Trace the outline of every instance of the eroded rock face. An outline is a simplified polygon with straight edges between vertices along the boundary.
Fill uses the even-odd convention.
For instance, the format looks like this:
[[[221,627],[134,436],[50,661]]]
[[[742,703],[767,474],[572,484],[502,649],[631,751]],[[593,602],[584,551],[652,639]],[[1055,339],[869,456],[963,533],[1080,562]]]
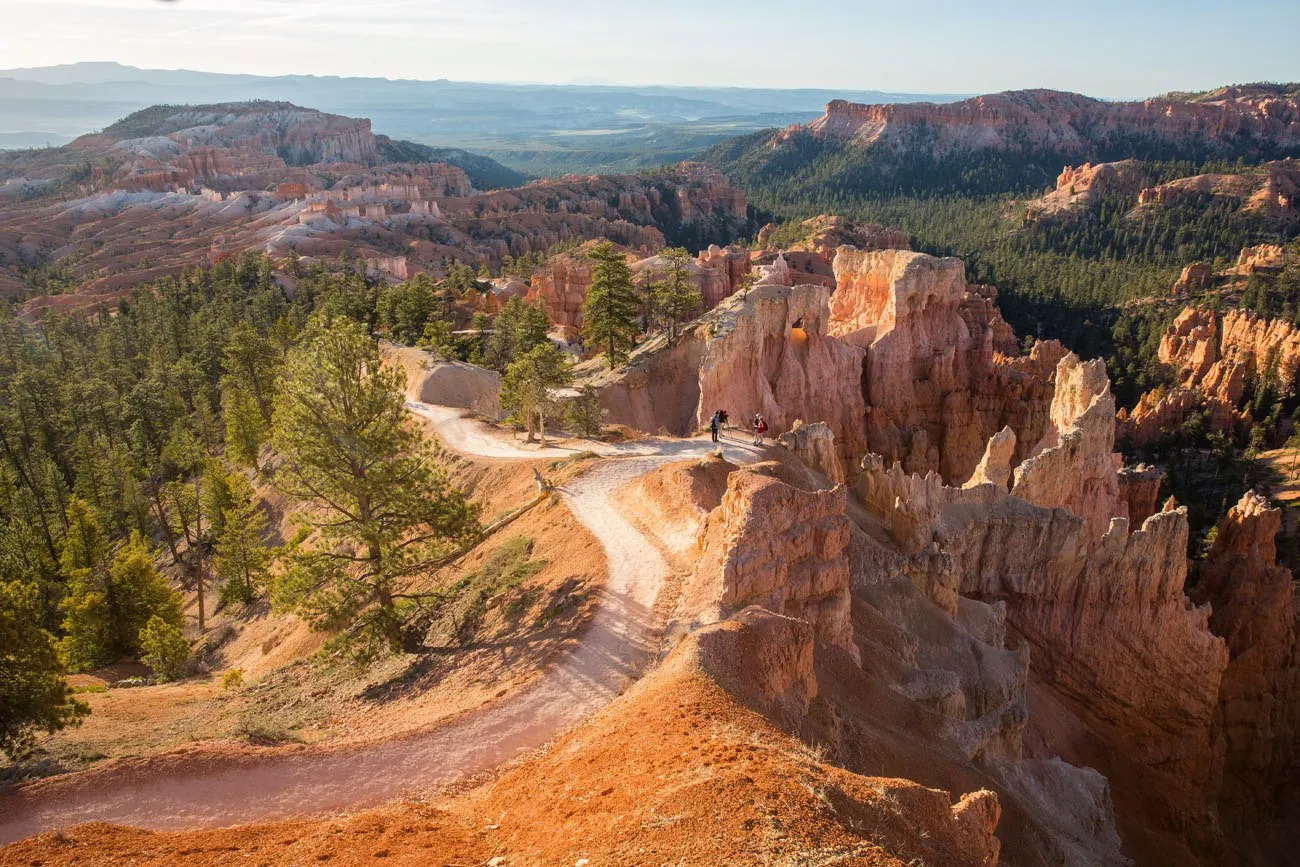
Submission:
[[[804,491],[771,477],[743,471],[731,474],[722,503],[710,516],[701,534],[699,563],[685,595],[686,606],[706,619],[718,619],[752,605],[810,622],[819,638],[857,655],[852,635],[847,549],[851,527],[845,513],[846,491],[842,486],[828,491]]]
[[[1185,421],[1195,414],[1208,413],[1210,431],[1234,435],[1249,418],[1249,413],[1238,411],[1233,404],[1217,396],[1207,396],[1193,389],[1178,387],[1162,394],[1155,391],[1144,393],[1132,411],[1121,409],[1117,415],[1117,439],[1126,448],[1142,448],[1157,443],[1179,429]]]
[[[1016,441],[1015,433],[1007,426],[990,438],[983,457],[970,478],[963,487],[970,488],[985,484],[995,485],[1000,491],[1007,491],[1012,475],[1011,463],[1014,456]]]
[[[1177,368],[1180,384],[1236,404],[1243,396],[1246,375],[1262,375],[1266,367],[1272,369],[1282,387],[1290,386],[1300,369],[1300,331],[1284,320],[1270,320],[1248,311],[1228,310],[1221,315],[1199,308],[1188,308],[1181,313],[1163,337],[1159,349],[1159,360]]]
[[[711,309],[739,288],[750,271],[751,254],[747,247],[731,246],[724,249],[716,245],[712,245],[699,253],[695,264],[707,271],[715,272],[720,276],[709,280],[709,290],[703,288],[705,309]]]
[[[861,388],[862,351],[827,336],[830,290],[817,286],[759,285],[744,295],[732,296],[704,320],[697,333],[704,343],[698,371],[699,402],[693,425],[702,428],[715,409],[724,407],[735,421],[746,420],[761,411],[773,435],[789,430],[797,419],[824,423],[831,429],[844,466],[855,466],[856,456],[863,451],[862,421],[864,410]]]
[[[1126,503],[1131,524],[1139,526],[1151,515],[1159,509],[1159,495],[1164,474],[1159,468],[1143,464],[1130,467],[1124,467],[1117,472],[1121,495]]]
[[[1240,252],[1239,257],[1234,269],[1238,274],[1249,275],[1259,271],[1269,272],[1282,270],[1286,266],[1288,258],[1286,248],[1275,244],[1261,244],[1245,248]],[[1297,161],[1297,171],[1300,172],[1300,161]]]
[[[1276,825],[1294,820],[1298,805],[1289,793],[1300,752],[1300,649],[1297,645],[1297,610],[1290,572],[1276,564],[1275,538],[1281,526],[1282,512],[1254,493],[1249,491],[1219,524],[1212,550],[1200,568],[1192,599],[1211,608],[1210,629],[1225,640],[1230,657],[1220,690],[1215,744],[1223,763],[1218,800],[1225,829],[1244,853],[1271,855],[1284,859],[1290,854]]]
[[[929,135],[933,156],[974,151],[1021,151],[1041,148],[1095,160],[1101,143],[1109,136],[1139,134],[1159,140],[1181,142],[1193,135],[1226,152],[1243,138],[1291,149],[1300,141],[1300,101],[1262,89],[1229,87],[1188,100],[1154,98],[1139,102],[1104,102],[1075,94],[1044,90],[1025,90],[980,96],[960,102],[940,105],[927,103],[863,105],[836,99],[828,104],[824,115],[810,124],[777,133],[775,145],[802,130],[816,137],[862,145],[912,146],[919,130]]]
[[[1211,430],[1233,433],[1250,418],[1247,411],[1239,409],[1249,380],[1269,375],[1274,376],[1281,390],[1289,389],[1300,372],[1300,329],[1281,319],[1267,319],[1248,311],[1230,310],[1221,314],[1195,306],[1184,309],[1162,337],[1158,352],[1159,361],[1176,368],[1179,386],[1168,392],[1149,392],[1142,395],[1132,412],[1121,412],[1117,418],[1119,434],[1130,446],[1148,445],[1173,432],[1193,412],[1209,410]]]
[[[1050,713],[1030,714],[1026,734],[1039,758],[1059,756],[1072,763],[1097,766],[1117,788],[1121,826],[1132,830],[1153,824],[1203,822],[1210,813],[1215,775],[1213,729],[1228,649],[1209,629],[1209,607],[1194,607],[1185,596],[1187,524],[1184,510],[1157,513],[1131,534],[1126,518],[1114,518],[1102,539],[1094,539],[1085,520],[1065,508],[1036,506],[989,484],[961,490],[945,486],[934,476],[923,478],[868,463],[856,485],[865,506],[896,529],[900,512],[908,517],[899,550],[910,555],[912,582],[938,605],[952,612],[967,598],[1005,605],[1007,633],[1028,647],[1032,673]],[[1081,731],[1107,747],[1101,752],[1079,748]],[[1213,833],[1197,845],[1214,846]],[[1062,454],[1077,459],[1078,449]]]
[[[1120,495],[1114,450],[1115,410],[1103,361],[1099,359],[1083,363],[1072,352],[1058,363],[1048,430],[1029,458],[1016,468],[1012,494],[1029,502],[1050,508],[1063,507],[1084,519],[1089,540],[1101,539],[1115,517],[1127,518],[1127,504]]]
[[[777,441],[812,469],[820,473],[832,482],[841,483],[846,481],[843,465],[835,445],[833,432],[823,421],[805,425],[800,419],[796,419],[790,430],[780,435]]]
[[[727,409],[733,424],[744,427],[756,411],[766,417],[772,437],[789,430],[797,419],[825,423],[832,433],[842,467],[856,469],[857,458],[866,450],[861,426],[865,410],[861,392],[862,350],[826,336],[830,291],[827,287],[764,284],[733,295],[687,329],[674,344],[661,334],[639,346],[625,367],[611,372],[596,364],[591,382],[598,388],[610,421],[649,431],[664,430],[677,436],[705,428],[716,409]]]
[[[470,409],[488,418],[499,418],[501,414],[499,399],[500,375],[495,371],[458,361],[442,361],[424,350],[398,345],[383,339],[379,345],[382,363],[402,368],[405,375],[407,400]]]
[[[839,247],[850,246],[861,250],[910,249],[908,238],[904,233],[873,223],[858,223],[838,215],[822,214],[802,221],[798,229],[798,236],[792,241],[788,240],[788,232],[782,232],[784,251],[806,251],[819,255],[828,266],[833,260]],[[768,224],[761,229],[757,237],[758,245],[763,250],[773,250],[779,227],[774,224]]]
[[[787,732],[804,733],[816,728],[817,708],[829,706],[819,697],[814,635],[808,624],[756,608],[748,608],[728,620],[699,629],[679,645],[661,671],[681,668],[688,659],[692,669],[702,671],[741,701]],[[1002,811],[999,795],[980,784],[985,781],[959,772],[946,776],[953,783],[974,783],[977,788],[958,798],[936,789],[908,785],[896,780],[873,779],[878,791],[906,821],[906,827],[922,842],[909,846],[909,851],[922,853],[923,860],[963,867],[985,867],[997,864],[1003,844],[996,834]],[[855,789],[853,775],[843,775],[834,797],[837,808],[862,816],[862,809],[850,800]],[[890,841],[875,834],[872,839],[873,849],[883,843],[887,852]]]
[[[1265,163],[1243,172],[1233,173],[1211,173],[1182,178],[1141,190],[1137,199],[1140,206],[1151,207],[1175,204],[1184,200],[1211,198],[1247,214],[1257,214],[1272,218],[1284,217],[1294,215],[1300,205],[1300,161],[1292,159]]]
[[[1116,162],[1095,164],[1086,163],[1076,167],[1066,166],[1058,177],[1055,191],[1029,204],[1026,218],[1032,220],[1062,217],[1087,209],[1100,194],[1135,195],[1147,185],[1147,177],[1136,159]]]
[[[850,768],[857,759],[856,744],[870,744],[861,760],[877,763],[893,749],[907,750],[874,725],[888,726],[900,696],[931,713],[905,715],[907,730],[929,747],[936,759],[955,746],[958,756],[975,763],[1001,802],[1006,819],[998,832],[1010,863],[1124,865],[1107,781],[1100,773],[1053,758],[1023,755],[1022,741],[1031,720],[1026,702],[1032,652],[1008,620],[1009,604],[1006,600],[981,601],[958,595],[962,563],[944,548],[946,532],[967,520],[987,518],[992,503],[1017,502],[990,482],[964,489],[945,488],[936,475],[908,477],[897,464],[890,471],[868,470],[858,478],[858,493],[871,512],[889,517],[902,508],[939,522],[920,534],[924,543],[911,549],[880,543],[878,533],[855,533],[850,553],[857,630],[866,681],[882,678],[890,686],[873,690],[851,680],[844,688],[869,695],[869,723],[854,715],[862,712],[852,701],[840,712],[841,754]],[[924,780],[929,785],[952,786],[951,778],[934,763],[926,762],[936,772]],[[826,678],[821,695],[833,703],[839,697]],[[895,761],[916,765],[915,758]],[[909,522],[918,529],[924,519]]]
[[[579,329],[582,319],[582,306],[592,279],[591,263],[583,250],[559,254],[551,258],[541,269],[533,273],[526,301],[531,304],[540,304],[546,312],[548,320],[558,326],[571,329]]]
[[[989,436],[1010,425],[1021,444],[1015,458],[1020,461],[1044,433],[1051,394],[1050,380],[1060,344],[1044,343],[1030,358],[1006,358],[1015,348],[1014,336],[992,303],[997,294],[984,287],[967,287],[962,261],[893,250],[866,252],[841,247],[834,263],[838,286],[832,300],[829,334],[865,350],[864,398],[867,405],[866,432],[868,450],[883,456],[887,462],[900,461],[908,472],[936,471],[955,484],[968,479],[982,457]]]
[[[1212,283],[1214,274],[1211,266],[1206,262],[1187,264],[1171,288],[1171,295],[1176,298],[1181,298],[1206,290]]]

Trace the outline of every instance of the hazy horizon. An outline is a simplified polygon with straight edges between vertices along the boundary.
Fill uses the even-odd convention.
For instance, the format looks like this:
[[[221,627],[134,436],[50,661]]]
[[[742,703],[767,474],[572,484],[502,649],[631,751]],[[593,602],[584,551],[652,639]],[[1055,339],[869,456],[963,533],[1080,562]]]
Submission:
[[[500,0],[490,4],[456,0],[378,0],[358,3],[334,0],[3,0],[9,24],[0,36],[0,51],[9,69],[85,62],[114,62],[146,69],[263,75],[306,75],[521,84],[876,90],[894,93],[977,93],[1043,87],[1107,98],[1137,98],[1175,90],[1199,90],[1248,81],[1300,79],[1300,62],[1291,37],[1300,25],[1300,5],[1267,0],[1122,3],[1100,0],[1083,16],[1022,0],[972,5],[939,0],[914,4],[905,14],[878,0],[856,3],[809,0],[797,10],[771,0],[719,0],[706,4],[664,0],[650,16],[588,0]],[[1187,49],[1205,44],[1207,34],[1226,37],[1210,51]]]

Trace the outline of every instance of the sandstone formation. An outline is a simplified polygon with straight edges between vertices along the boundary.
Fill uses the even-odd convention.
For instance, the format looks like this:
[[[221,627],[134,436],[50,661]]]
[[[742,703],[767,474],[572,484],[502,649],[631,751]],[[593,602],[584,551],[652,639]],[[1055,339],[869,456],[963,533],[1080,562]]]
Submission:
[[[1038,720],[1030,707],[1028,736],[1038,757],[1058,755],[1075,764],[1090,764],[1108,775],[1120,800],[1151,798],[1171,771],[1189,787],[1143,810],[1143,820],[1164,812],[1202,816],[1213,775],[1212,722],[1227,649],[1208,630],[1209,609],[1191,607],[1182,592],[1186,571],[1186,517],[1182,511],[1159,513],[1130,535],[1128,520],[1116,517],[1098,540],[1086,521],[1066,509],[1035,506],[990,484],[961,489],[946,487],[935,477],[906,476],[897,464],[888,471],[877,461],[867,463],[857,485],[863,504],[890,524],[894,538],[911,540],[900,548],[911,557],[914,584],[950,612],[966,597],[1006,604],[1007,628],[1030,648],[1030,665],[1049,710]],[[1110,759],[1073,748],[1067,738],[1072,726],[1082,726],[1131,763],[1117,779]],[[1104,438],[1100,435],[1080,437],[1076,448],[1050,447],[1038,456],[1057,454],[1096,467],[1110,458]],[[1094,393],[1086,411],[1104,420],[1094,383],[1076,394]],[[1060,439],[1066,443],[1080,430],[1073,424]],[[1061,409],[1078,401],[1062,399],[1054,408]],[[1120,809],[1121,826],[1134,821]],[[1086,368],[1068,379],[1088,378]]]
[[[582,308],[592,277],[592,266],[587,254],[594,244],[588,244],[553,256],[539,269],[533,272],[525,299],[526,303],[541,306],[551,323],[562,328],[575,329],[580,327],[582,319]]]
[[[405,376],[407,400],[470,409],[490,418],[497,418],[501,415],[499,403],[500,375],[495,371],[462,362],[441,360],[422,350],[381,340],[380,350],[382,363],[402,368]]]
[[[276,156],[205,148],[200,155],[167,137],[156,157],[123,151],[108,139],[77,146],[113,167],[80,186],[77,196],[59,201],[48,196],[0,202],[0,291],[10,298],[28,294],[24,269],[57,262],[83,283],[77,293],[59,297],[58,306],[96,304],[96,295],[109,300],[132,286],[255,249],[281,259],[295,253],[305,266],[346,253],[355,260],[376,263],[373,272],[382,279],[402,279],[401,274],[444,273],[448,262],[496,268],[503,260],[605,237],[646,257],[665,245],[665,231],[731,239],[749,230],[743,198],[717,174],[690,163],[647,179],[636,175],[540,181],[518,189],[476,193],[460,167],[432,163],[368,165],[336,162],[292,167]],[[721,248],[700,265],[702,280],[711,298],[733,291],[748,268],[747,252]]]
[[[870,450],[915,472],[934,470],[953,485],[968,481],[982,458],[989,438],[1008,426],[1013,433],[1011,467],[1023,460],[1047,433],[1057,364],[1066,351],[1055,341],[1038,342],[1028,356],[1018,356],[1015,336],[998,313],[992,287],[967,286],[961,261],[896,250],[865,252],[843,246],[836,255],[837,290],[800,283],[804,276],[792,270],[782,254],[754,268],[755,287],[729,297],[670,344],[662,335],[643,342],[623,369],[611,372],[596,362],[579,369],[580,375],[598,387],[611,420],[643,430],[683,433],[702,428],[716,409],[725,409],[738,421],[762,411],[775,436],[788,432],[796,419],[827,425],[846,479],[855,477],[861,457]],[[814,457],[820,467],[833,465]]]
[[[879,142],[900,148],[921,129],[933,136],[934,155],[963,151],[1044,149],[1094,160],[1107,136],[1140,134],[1154,140],[1183,141],[1194,136],[1226,153],[1241,140],[1254,140],[1285,151],[1300,147],[1300,100],[1267,87],[1228,87],[1187,99],[1155,98],[1139,102],[1111,102],[1050,90],[1022,90],[981,96],[951,104],[926,103],[862,105],[840,100],[830,101],[823,116],[805,127],[813,136],[865,146]]]
[[[1047,381],[1063,349],[1052,343],[1039,344],[1032,359],[1009,359],[1005,356],[1016,351],[1015,338],[992,304],[995,293],[966,285],[963,264],[958,259],[937,259],[924,254],[888,250],[869,253],[842,247],[834,260],[838,287],[831,300],[830,334],[866,351],[863,381],[868,449],[919,473],[933,468],[954,484],[967,480],[976,467],[989,437],[1008,425],[1017,433],[1019,460],[1044,434],[1051,391]]]
[[[702,523],[687,559],[695,565],[685,583],[679,617],[706,623],[741,605],[759,604],[689,634],[705,650],[735,649],[699,658],[699,664],[731,692],[785,729],[819,745],[833,763],[860,773],[870,768],[907,769],[912,778],[932,788],[994,791],[1004,820],[998,827],[998,845],[1008,863],[1123,864],[1106,782],[1097,772],[1055,760],[1025,758],[1021,744],[1026,720],[1029,652],[1007,646],[1006,605],[959,598],[953,559],[928,552],[903,553],[873,528],[851,520],[844,488],[800,488],[796,468],[769,464],[731,472],[719,500],[716,473],[730,469],[720,462],[668,466],[637,485],[624,501],[639,515],[696,515],[704,504],[717,503]],[[1005,491],[988,482],[978,491],[955,492],[971,504],[1008,499]],[[934,599],[926,575],[946,575],[947,594]],[[662,538],[675,550],[684,551],[677,529]]]
[[[1287,248],[1274,244],[1260,244],[1250,247],[1244,248],[1240,253],[1236,264],[1233,270],[1239,275],[1249,275],[1259,271],[1268,272],[1280,271],[1285,268],[1288,262]]]
[[[1158,351],[1159,360],[1175,369],[1179,386],[1167,392],[1152,392],[1142,395],[1132,412],[1121,411],[1118,416],[1118,435],[1132,447],[1148,446],[1175,431],[1192,413],[1206,411],[1210,429],[1235,435],[1249,418],[1248,411],[1239,410],[1249,382],[1271,377],[1283,393],[1292,386],[1300,369],[1300,330],[1283,319],[1267,319],[1249,311],[1231,310],[1220,313],[1197,307],[1185,308],[1163,335]]]
[[[1184,310],[1166,332],[1159,347],[1159,360],[1176,368],[1180,385],[1196,389],[1234,404],[1242,400],[1247,376],[1261,376],[1267,371],[1276,376],[1280,385],[1286,387],[1293,381],[1300,366],[1300,333],[1288,321],[1269,320],[1248,311],[1230,310],[1221,314],[1195,307]]]
[[[1167,391],[1153,391],[1142,394],[1131,412],[1122,407],[1117,414],[1116,438],[1126,449],[1148,448],[1177,433],[1193,415],[1203,414],[1208,420],[1207,428],[1209,432],[1219,432],[1234,437],[1241,431],[1249,418],[1249,412],[1239,411],[1233,403],[1214,395],[1206,395],[1194,388],[1176,387]]]
[[[1158,468],[1144,464],[1138,464],[1134,466],[1121,468],[1117,474],[1121,496],[1126,504],[1130,523],[1135,526],[1141,526],[1145,519],[1159,510],[1159,496],[1165,473]]]
[[[1228,833],[1245,853],[1261,851],[1284,861],[1291,853],[1283,828],[1295,821],[1298,807],[1291,793],[1296,764],[1300,757],[1300,652],[1295,595],[1290,572],[1276,564],[1275,538],[1281,526],[1281,511],[1253,492],[1247,492],[1218,525],[1213,547],[1200,570],[1192,599],[1211,608],[1210,628],[1226,642],[1230,661],[1223,677],[1215,736],[1222,777],[1218,798],[1221,819]]]
[[[715,244],[700,252],[695,263],[704,271],[717,273],[719,277],[710,277],[701,281],[701,289],[706,309],[711,309],[732,293],[739,289],[750,272],[751,266],[751,254],[748,248],[736,245],[729,246],[723,250]]]
[[[797,228],[797,237],[793,240],[783,238],[780,248],[784,252],[797,251],[815,253],[828,263],[834,259],[837,250],[842,246],[850,246],[863,250],[910,249],[908,238],[901,232],[873,223],[858,223],[837,215],[822,214],[802,221]],[[758,247],[763,250],[776,250],[775,241],[779,228],[776,224],[767,224],[760,231],[757,237]],[[789,235],[788,230],[781,232],[782,236]]]
[[[1066,166],[1057,178],[1056,190],[1030,203],[1027,213],[1027,220],[1067,217],[1075,212],[1084,211],[1094,203],[1100,195],[1109,194],[1128,196],[1137,195],[1147,184],[1147,177],[1136,160],[1125,160],[1120,162],[1092,164],[1088,163],[1075,167]]]
[[[1029,457],[1016,468],[1012,494],[1031,503],[1049,508],[1066,508],[1085,521],[1085,542],[1090,548],[1105,534],[1115,518],[1128,518],[1126,503],[1120,495],[1116,457],[1113,453],[1115,408],[1103,360],[1097,359],[1083,364],[1072,352],[1058,363],[1048,429]]]
[[[1271,218],[1290,218],[1300,214],[1300,160],[1287,159],[1262,164],[1242,172],[1229,174],[1211,173],[1181,178],[1156,186],[1142,189],[1138,196],[1138,205],[1143,206],[1170,205],[1189,200],[1210,199],[1226,203],[1239,212]]]
[[[598,387],[610,420],[642,430],[684,434],[704,427],[716,409],[726,409],[735,423],[743,426],[756,411],[764,414],[774,436],[789,430],[797,419],[823,422],[829,427],[844,467],[852,467],[865,448],[861,421],[865,412],[861,389],[862,350],[827,336],[830,290],[820,286],[787,286],[767,282],[732,296],[684,331],[675,344],[660,334],[639,346],[623,369],[608,371],[600,361],[578,369]]]
[[[1013,474],[1011,464],[1014,457],[1016,439],[1014,431],[1009,427],[1005,427],[990,438],[983,456],[970,477],[963,487],[970,488],[986,484],[995,485],[999,491],[1007,491]]]
[[[1059,757],[1100,770],[1110,780],[1127,851],[1144,863],[1278,863],[1295,822],[1297,803],[1288,782],[1300,755],[1300,653],[1296,645],[1297,615],[1289,573],[1275,565],[1274,540],[1281,514],[1252,493],[1220,525],[1214,546],[1187,595],[1187,522],[1183,509],[1156,511],[1161,473],[1144,465],[1115,472],[1109,384],[1100,365],[1065,356],[1058,365],[1048,428],[1029,458],[1017,467],[1011,496],[1005,487],[1009,432],[992,438],[974,476],[964,488],[947,487],[937,474],[908,474],[900,464],[869,454],[854,485],[860,500],[904,559],[892,567],[938,607],[956,617],[971,599],[1005,606],[1009,642],[1029,647],[1028,724],[1024,733],[1026,753],[1037,758]],[[1190,325],[1190,317],[1171,330],[1170,353],[1216,364],[1189,334],[1200,327],[1202,340],[1217,336],[1216,328]]]
[[[1193,263],[1185,267],[1171,289],[1171,296],[1177,298],[1183,298],[1202,292],[1211,286],[1213,279],[1213,270],[1208,263]]]
[[[708,623],[753,605],[810,623],[817,637],[856,655],[850,618],[849,568],[846,553],[851,528],[845,514],[846,490],[842,486],[828,491],[803,491],[774,478],[743,471],[732,474],[720,506],[709,517],[700,536],[700,559],[683,595],[683,608]]]
[[[841,483],[846,481],[846,476],[840,456],[835,446],[833,431],[823,421],[805,425],[801,419],[796,419],[789,431],[781,434],[778,439],[779,443],[810,468],[820,473],[832,482]]]

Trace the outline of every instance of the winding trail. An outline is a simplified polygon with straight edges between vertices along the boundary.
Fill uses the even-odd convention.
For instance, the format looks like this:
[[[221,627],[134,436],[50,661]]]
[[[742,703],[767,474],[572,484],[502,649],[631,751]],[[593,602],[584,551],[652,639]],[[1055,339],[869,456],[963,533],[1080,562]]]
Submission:
[[[423,732],[360,748],[211,757],[147,760],[122,767],[52,778],[0,793],[0,844],[59,827],[98,820],[156,830],[216,827],[362,809],[401,797],[419,796],[494,768],[540,746],[604,707],[653,665],[660,628],[652,610],[669,568],[653,544],[616,511],[610,496],[622,484],[668,461],[706,455],[715,447],[707,440],[649,440],[626,444],[590,444],[589,450],[606,456],[560,491],[574,515],[602,543],[610,570],[595,613],[577,649],[558,660],[529,685]],[[431,421],[445,446],[472,457],[509,461],[568,457],[584,448],[521,449],[486,425],[462,417],[465,410],[408,402],[408,410]],[[759,456],[757,448],[728,439],[723,445],[727,458],[741,463]]]

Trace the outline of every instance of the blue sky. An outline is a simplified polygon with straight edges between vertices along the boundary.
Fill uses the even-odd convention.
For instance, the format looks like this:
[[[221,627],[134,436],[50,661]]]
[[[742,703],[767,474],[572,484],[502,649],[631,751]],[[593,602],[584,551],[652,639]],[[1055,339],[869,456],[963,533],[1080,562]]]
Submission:
[[[1271,0],[1058,3],[1052,0],[840,2],[826,0],[659,0],[655,2],[598,2],[591,0],[54,0],[0,0],[0,66],[34,66],[88,60],[112,60],[137,66],[267,74],[304,73],[492,81],[810,87],[922,92],[984,92],[1023,87],[1051,87],[1110,97],[1132,97],[1246,81],[1300,79],[1300,3]]]

